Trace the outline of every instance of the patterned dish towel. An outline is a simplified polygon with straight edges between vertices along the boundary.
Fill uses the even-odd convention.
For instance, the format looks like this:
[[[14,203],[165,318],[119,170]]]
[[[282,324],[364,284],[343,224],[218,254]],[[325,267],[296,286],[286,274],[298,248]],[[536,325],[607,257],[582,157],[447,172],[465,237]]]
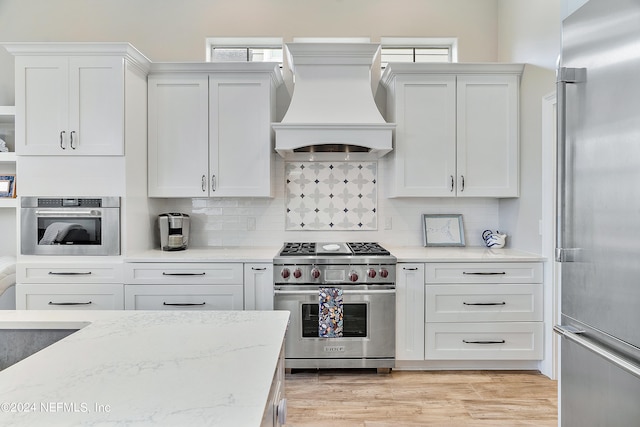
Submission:
[[[342,289],[336,288],[319,288],[319,327],[318,336],[327,338],[343,337],[343,302]]]

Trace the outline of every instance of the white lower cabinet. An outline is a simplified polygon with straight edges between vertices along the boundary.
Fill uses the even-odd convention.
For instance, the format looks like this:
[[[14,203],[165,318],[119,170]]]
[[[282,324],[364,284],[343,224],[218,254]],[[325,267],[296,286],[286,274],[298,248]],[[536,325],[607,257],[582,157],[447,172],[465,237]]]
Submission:
[[[396,360],[424,360],[424,329],[425,325],[424,314],[424,298],[425,264],[419,263],[397,263],[396,292]]]
[[[124,295],[122,263],[104,262],[77,262],[62,261],[52,262],[48,260],[43,262],[23,263],[19,262],[16,266],[16,308],[34,310],[50,309],[67,310],[120,310],[124,308]]]
[[[425,360],[540,360],[543,356],[543,308],[542,263],[502,263],[483,262],[479,263],[426,263],[425,284]]]
[[[396,362],[414,367],[442,366],[486,367],[485,361],[495,361],[499,364],[505,361],[534,361],[542,359],[544,338],[542,264],[538,262],[491,262],[451,263],[398,263],[397,268],[396,298],[397,302],[396,346]],[[453,365],[462,361],[465,365]]]
[[[274,306],[273,269],[272,263],[258,263],[252,264],[246,263],[244,266],[244,310],[273,310]]]
[[[120,310],[124,308],[123,284],[94,284],[90,283],[72,284],[48,284],[17,283],[16,288],[16,308],[30,310]]]
[[[243,263],[198,263],[188,262],[166,263],[151,263],[126,263],[125,268],[125,289],[124,303],[125,309],[146,310],[242,310],[244,306],[244,270]]]

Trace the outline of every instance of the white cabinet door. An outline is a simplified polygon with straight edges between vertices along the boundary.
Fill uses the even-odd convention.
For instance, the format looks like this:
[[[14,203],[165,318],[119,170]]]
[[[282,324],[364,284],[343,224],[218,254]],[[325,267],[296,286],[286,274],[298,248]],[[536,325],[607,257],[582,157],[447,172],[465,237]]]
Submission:
[[[124,155],[124,120],[125,116],[124,105],[124,59],[120,57],[70,57],[69,62],[69,138],[68,153],[79,155]]]
[[[215,75],[209,77],[209,140],[210,170],[212,177],[211,196],[267,197],[272,195],[271,176],[272,164],[271,129],[271,110],[270,79],[268,75],[259,76],[231,74]]]
[[[21,57],[15,57],[16,81],[16,152],[21,155],[34,154],[62,154],[67,145],[69,91],[68,86],[68,59],[64,57]]]
[[[18,56],[16,61],[16,152],[20,155],[124,155],[124,58],[107,56],[102,57],[36,56]]]
[[[424,360],[424,353],[425,349],[424,340],[425,317],[424,306],[425,281],[424,274],[424,264],[398,263],[397,268],[396,295],[396,360]]]
[[[274,289],[273,284],[273,265],[270,263],[258,263],[256,264],[244,264],[244,306],[245,310],[273,310]]]
[[[456,196],[454,181],[456,174],[456,136],[455,132],[456,116],[455,94],[456,90],[456,77],[444,75],[404,76],[397,80],[395,97],[396,144],[392,154],[394,161],[391,195],[419,197],[425,196],[444,197]]]
[[[457,76],[457,154],[458,196],[469,197],[517,197],[519,189],[518,98],[518,76],[510,75],[497,75],[469,76]]]
[[[208,197],[211,180],[208,162],[209,153],[208,136],[208,75],[186,74],[177,76],[151,75],[148,80],[148,196],[153,197]]]

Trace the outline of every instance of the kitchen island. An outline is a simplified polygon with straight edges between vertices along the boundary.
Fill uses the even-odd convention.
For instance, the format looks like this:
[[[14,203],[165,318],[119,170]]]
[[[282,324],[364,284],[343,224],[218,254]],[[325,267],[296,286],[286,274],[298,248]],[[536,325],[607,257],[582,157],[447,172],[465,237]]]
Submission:
[[[0,312],[0,329],[24,330],[63,329],[78,330],[67,337],[0,372],[0,425],[41,426],[75,425],[180,426],[261,426],[265,413],[272,412],[273,386],[282,387],[276,374],[281,365],[281,354],[289,312],[241,311],[18,311]]]

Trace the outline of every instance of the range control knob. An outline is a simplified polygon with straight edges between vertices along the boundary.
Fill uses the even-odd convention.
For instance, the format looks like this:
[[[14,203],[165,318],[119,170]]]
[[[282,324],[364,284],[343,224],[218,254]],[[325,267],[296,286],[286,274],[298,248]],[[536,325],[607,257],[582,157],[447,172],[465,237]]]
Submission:
[[[300,268],[296,268],[293,273],[293,276],[297,279],[301,277],[302,276],[302,272]]]
[[[382,278],[387,278],[389,274],[388,270],[384,268],[381,268],[379,272],[379,273]]]
[[[290,274],[290,270],[287,268],[283,268],[281,272],[281,274],[282,278],[286,279],[289,278]]]
[[[349,275],[349,280],[353,282],[359,281],[358,280],[359,276],[358,276],[357,272],[353,271],[351,271]]]
[[[312,278],[314,279],[318,279],[320,276],[320,270],[317,268],[313,268],[310,273]]]
[[[371,278],[375,278],[377,274],[376,270],[372,268],[371,267],[368,271],[368,277]]]

